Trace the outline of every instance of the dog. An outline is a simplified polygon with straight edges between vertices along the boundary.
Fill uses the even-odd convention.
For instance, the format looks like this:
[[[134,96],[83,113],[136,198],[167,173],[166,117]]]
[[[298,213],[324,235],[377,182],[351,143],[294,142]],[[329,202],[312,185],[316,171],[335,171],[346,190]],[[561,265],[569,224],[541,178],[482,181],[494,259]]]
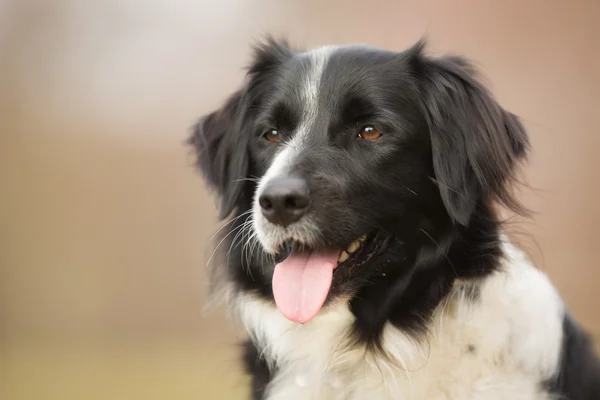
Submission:
[[[256,44],[245,82],[217,110],[199,118],[189,139],[206,184],[218,194],[221,219],[227,220],[217,251],[220,256],[211,269],[211,292],[235,310],[249,335],[241,357],[252,382],[252,399],[400,399],[571,400],[600,399],[600,364],[587,334],[572,317],[551,282],[508,237],[500,210],[528,215],[513,193],[518,169],[529,153],[529,137],[519,117],[501,107],[482,83],[470,60],[457,55],[426,56],[424,39],[401,53],[364,45],[329,46],[301,52],[284,40],[269,37]]]

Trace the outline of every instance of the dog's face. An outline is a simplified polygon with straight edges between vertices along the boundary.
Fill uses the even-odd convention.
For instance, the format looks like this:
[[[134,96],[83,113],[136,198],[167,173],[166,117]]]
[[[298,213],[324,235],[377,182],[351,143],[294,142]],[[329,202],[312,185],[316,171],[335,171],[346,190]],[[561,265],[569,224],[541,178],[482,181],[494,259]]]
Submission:
[[[386,248],[391,242],[408,247],[401,257],[415,257],[424,238],[430,243],[454,225],[468,225],[475,208],[481,201],[510,198],[505,189],[505,180],[510,177],[514,161],[524,155],[528,140],[516,117],[502,110],[472,76],[472,72],[464,60],[451,58],[432,60],[422,55],[420,43],[403,53],[388,52],[364,46],[329,47],[307,52],[294,52],[282,43],[271,41],[257,49],[246,85],[233,95],[221,109],[201,119],[191,140],[198,151],[200,168],[222,197],[221,214],[224,218],[233,211],[246,223],[233,225],[253,230],[248,236],[260,244],[259,251],[280,262],[269,263],[263,256],[248,264],[249,273],[261,274],[272,281],[272,291],[278,307],[287,318],[304,323],[316,315],[327,298],[350,296],[376,274],[384,274],[391,257]]]

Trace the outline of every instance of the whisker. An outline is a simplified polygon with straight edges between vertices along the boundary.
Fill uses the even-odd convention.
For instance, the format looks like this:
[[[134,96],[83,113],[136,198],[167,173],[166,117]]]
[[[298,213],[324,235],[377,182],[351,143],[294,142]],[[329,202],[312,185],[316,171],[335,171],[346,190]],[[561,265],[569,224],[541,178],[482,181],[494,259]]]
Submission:
[[[241,228],[238,232],[233,239],[227,254],[226,263],[228,267],[229,265],[229,260],[231,255],[231,251],[237,247],[236,242],[239,236],[243,239],[243,238],[245,231],[248,226],[248,221],[252,216],[253,215],[249,215],[244,222],[239,228]],[[253,281],[254,279],[251,273],[250,268],[248,268],[248,271],[250,276]],[[240,242],[243,246],[244,241],[242,240]],[[242,249],[242,255],[243,253],[243,247]]]
[[[251,257],[255,250],[260,250],[260,242],[258,238],[258,233],[254,232],[251,237],[252,243],[250,250],[250,255]],[[260,258],[259,263],[260,261],[261,268],[263,268],[265,263],[264,257],[266,253],[264,252],[260,252]]]
[[[208,261],[207,260],[206,266],[208,267],[212,259],[216,253],[221,244],[226,240],[228,236],[240,229],[243,226],[240,226],[233,229],[226,235],[225,235],[217,245],[211,254]]]
[[[242,178],[231,180],[232,183],[235,182],[247,181],[252,182],[258,183],[260,180],[260,178],[257,178],[245,177],[243,178]]]
[[[252,237],[254,234],[252,231],[252,226],[253,220],[251,219],[245,222],[243,231],[245,236],[246,234],[246,239],[244,239],[244,242],[240,256],[240,261],[243,267],[244,265],[244,255],[246,260],[246,269],[252,278],[251,267],[251,257],[252,255],[249,249],[251,242]]]
[[[227,226],[234,222],[240,218],[252,212],[252,209],[249,209],[240,215],[228,221],[222,226],[211,236],[209,240],[211,240],[222,230]]]
[[[251,258],[252,260],[254,246],[256,235],[256,233],[250,230],[248,238],[246,244],[246,264],[248,268],[250,268]]]
[[[439,250],[441,248],[437,241],[426,231],[422,228],[419,229],[436,245]],[[454,266],[447,255],[445,251],[444,250],[443,254],[446,259],[450,265],[454,272],[457,277],[459,276],[459,275]]]

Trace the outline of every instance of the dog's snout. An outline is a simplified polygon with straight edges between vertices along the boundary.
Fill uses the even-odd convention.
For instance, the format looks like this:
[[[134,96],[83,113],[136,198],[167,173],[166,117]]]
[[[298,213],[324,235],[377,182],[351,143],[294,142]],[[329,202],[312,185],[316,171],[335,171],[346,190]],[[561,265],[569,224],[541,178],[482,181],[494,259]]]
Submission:
[[[259,197],[259,203],[262,213],[271,223],[283,226],[287,226],[299,220],[306,212],[310,204],[309,189],[305,180],[295,177],[284,177],[271,180],[265,187]]]

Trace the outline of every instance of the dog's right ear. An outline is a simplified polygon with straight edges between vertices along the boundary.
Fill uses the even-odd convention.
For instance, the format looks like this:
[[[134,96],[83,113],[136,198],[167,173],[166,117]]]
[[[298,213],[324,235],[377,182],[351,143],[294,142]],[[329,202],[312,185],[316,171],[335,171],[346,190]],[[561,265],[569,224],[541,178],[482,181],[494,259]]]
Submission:
[[[221,108],[200,118],[194,127],[189,142],[194,148],[197,156],[197,165],[209,185],[216,190],[221,200],[220,209],[220,219],[226,218],[238,206],[249,176],[250,162],[249,145],[252,135],[254,112],[259,105],[266,89],[268,78],[279,64],[289,57],[292,53],[285,41],[278,41],[272,38],[267,38],[267,40],[255,46],[253,61],[249,67],[246,81],[242,88],[232,94]]]
[[[221,200],[219,218],[224,219],[232,212],[239,200],[244,183],[243,179],[247,177],[249,165],[248,144],[249,134],[243,131],[243,125],[242,121],[244,112],[244,89],[234,92],[220,109],[202,117],[195,125],[189,141],[196,151],[197,158],[196,163],[209,185],[216,190]]]

